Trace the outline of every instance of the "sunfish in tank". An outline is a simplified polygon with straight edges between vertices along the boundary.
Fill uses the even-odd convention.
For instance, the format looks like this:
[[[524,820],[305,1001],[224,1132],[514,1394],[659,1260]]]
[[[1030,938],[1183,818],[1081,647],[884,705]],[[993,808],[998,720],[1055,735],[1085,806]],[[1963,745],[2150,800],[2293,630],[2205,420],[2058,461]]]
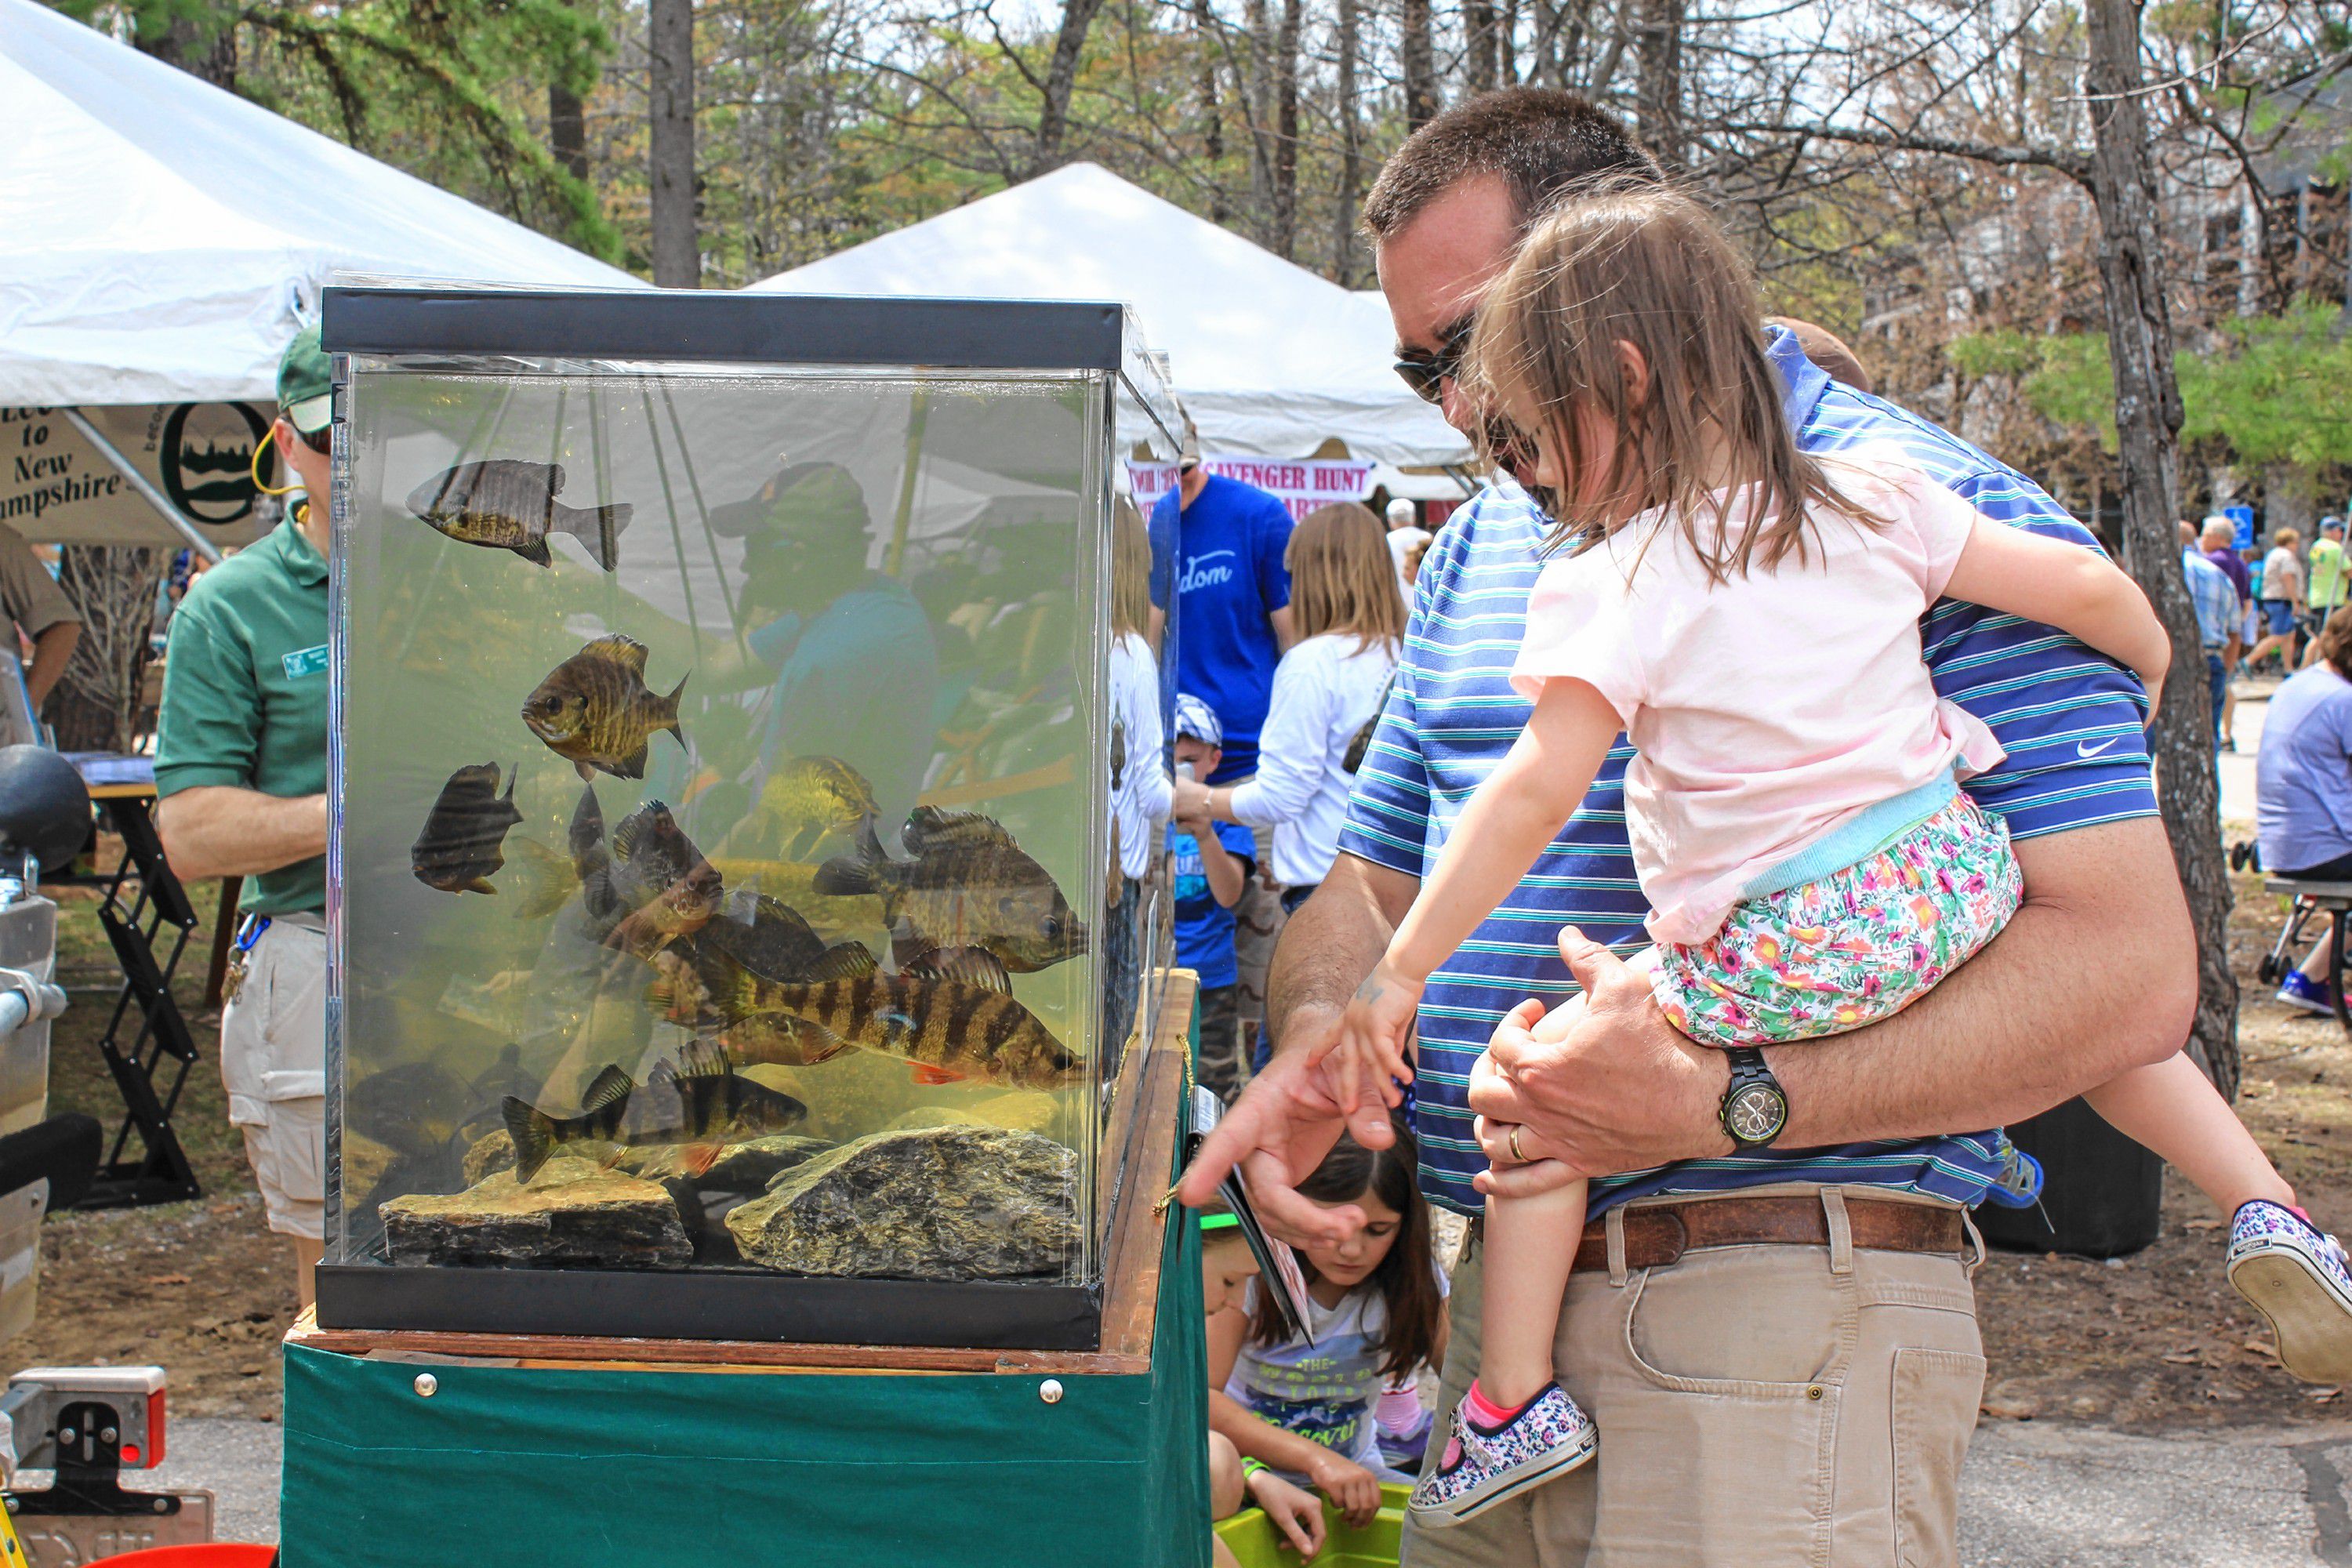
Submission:
[[[948,813],[922,805],[910,814],[903,837],[909,859],[893,860],[871,838],[856,851],[829,860],[817,870],[814,889],[826,895],[877,894],[887,921],[908,921],[916,948],[980,947],[987,950],[1015,973],[1039,971],[1087,951],[1087,932],[1046,869],[1023,849],[1000,822],[979,813]]]
[[[777,770],[761,789],[757,809],[780,835],[789,831],[778,852],[787,860],[803,860],[831,836],[859,843],[870,837],[880,811],[870,783],[853,766],[835,757],[814,755],[797,758]]]
[[[504,865],[502,843],[508,830],[522,819],[512,800],[520,768],[509,775],[504,795],[499,794],[499,767],[494,763],[460,767],[446,779],[412,848],[412,868],[418,880],[443,891],[496,894],[488,878]]]
[[[999,959],[983,950],[966,948],[929,952],[895,976],[879,973],[866,950],[846,944],[825,957],[823,978],[788,985],[740,973],[731,994],[713,998],[727,1040],[745,1060],[766,1059],[767,1049],[788,1050],[791,1065],[808,1065],[851,1047],[908,1060],[919,1083],[941,1084],[965,1080],[1019,1088],[1055,1089],[1079,1081],[1085,1065],[1011,994],[1009,977]],[[663,1005],[668,993],[657,984],[648,999]]]
[[[675,1066],[667,1058],[656,1063],[642,1089],[617,1065],[608,1066],[592,1081],[578,1116],[558,1118],[518,1097],[507,1097],[500,1107],[517,1154],[516,1181],[528,1184],[552,1153],[570,1145],[603,1145],[602,1162],[607,1168],[618,1163],[625,1149],[650,1146],[681,1146],[685,1171],[697,1177],[707,1171],[725,1147],[788,1131],[807,1118],[804,1103],[735,1074],[724,1050],[698,1042],[684,1047]]]
[[[551,531],[570,533],[580,539],[608,573],[616,567],[619,537],[633,518],[633,506],[624,503],[596,508],[575,508],[554,500],[565,483],[565,470],[559,465],[510,459],[494,459],[457,465],[416,486],[405,501],[412,513],[446,537],[469,544],[508,550],[544,568],[552,564],[545,538]]]
[[[520,710],[525,723],[551,751],[572,762],[584,782],[600,771],[626,779],[642,779],[651,734],[666,730],[685,744],[678,719],[678,700],[686,678],[665,697],[651,690],[644,679],[648,654],[646,646],[620,633],[593,639],[554,668],[530,693]]]
[[[623,819],[605,844],[601,813],[591,787],[576,810],[571,832],[575,866],[583,882],[586,934],[599,942],[649,961],[672,941],[700,930],[718,914],[725,892],[721,876],[679,826],[664,801],[650,800]]]

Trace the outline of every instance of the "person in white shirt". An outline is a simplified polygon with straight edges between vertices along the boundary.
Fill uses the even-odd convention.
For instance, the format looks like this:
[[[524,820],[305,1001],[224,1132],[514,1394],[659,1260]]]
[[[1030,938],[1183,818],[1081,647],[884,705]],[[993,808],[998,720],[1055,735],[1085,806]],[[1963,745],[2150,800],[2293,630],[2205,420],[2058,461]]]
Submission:
[[[1105,1037],[1114,1054],[1123,1048],[1139,1001],[1145,928],[1154,922],[1144,909],[1146,889],[1171,807],[1171,784],[1162,762],[1164,739],[1159,655],[1149,637],[1150,549],[1145,523],[1133,506],[1123,498],[1115,506],[1108,690],[1112,723],[1110,744],[1113,840],[1107,879],[1104,931]]]
[[[1416,550],[1426,546],[1434,536],[1431,531],[1419,525],[1416,504],[1407,498],[1398,497],[1388,501],[1386,511],[1388,531],[1386,541],[1404,602],[1409,606],[1412,596],[1413,577],[1409,563]]]
[[[1352,502],[1323,507],[1298,523],[1287,548],[1294,620],[1300,638],[1276,668],[1255,777],[1238,785],[1211,787],[1183,780],[1174,785],[1179,813],[1202,798],[1212,817],[1253,826],[1272,826],[1274,879],[1284,886],[1285,911],[1294,910],[1313,892],[1333,863],[1360,742],[1380,713],[1398,658],[1406,615],[1378,519],[1367,507]]]

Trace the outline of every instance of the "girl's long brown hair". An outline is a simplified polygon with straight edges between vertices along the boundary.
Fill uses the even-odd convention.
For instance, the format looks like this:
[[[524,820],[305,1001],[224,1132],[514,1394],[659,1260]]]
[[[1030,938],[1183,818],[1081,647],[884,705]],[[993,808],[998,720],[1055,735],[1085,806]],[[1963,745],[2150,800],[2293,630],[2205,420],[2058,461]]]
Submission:
[[[1147,527],[1134,504],[1123,495],[1113,501],[1110,619],[1114,636],[1146,635],[1151,606],[1150,597],[1150,550]]]
[[[2336,610],[2328,616],[2314,641],[2317,656],[2347,680],[2352,680],[2352,605]]]
[[[1359,502],[1344,502],[1320,507],[1296,525],[1285,556],[1291,579],[1293,620],[1299,640],[1328,633],[1355,635],[1360,651],[1380,642],[1393,652],[1400,647],[1406,621],[1405,609],[1386,532],[1376,515]]]
[[[1748,267],[1702,206],[1678,191],[1654,187],[1600,191],[1570,199],[1540,220],[1482,304],[1465,373],[1468,388],[1507,421],[1489,439],[1529,437],[1551,452],[1567,485],[1545,500],[1556,524],[1553,545],[1581,535],[1588,546],[1650,508],[1666,508],[1717,584],[1760,563],[1769,571],[1792,555],[1803,564],[1822,510],[1872,527],[1877,522],[1840,495],[1817,461],[1799,451],[1782,409],[1780,383],[1763,349],[1760,308]],[[1712,492],[1746,488],[1751,523],[1733,535]],[[1610,449],[1598,451],[1582,416],[1605,415],[1616,432]],[[1647,370],[1639,398],[1620,345],[1631,345]]]
[[[1370,1194],[1400,1215],[1399,1231],[1386,1257],[1360,1288],[1377,1290],[1385,1305],[1386,1324],[1379,1349],[1383,1378],[1400,1379],[1431,1360],[1445,1307],[1435,1275],[1428,1206],[1417,1189],[1417,1154],[1411,1131],[1392,1117],[1395,1141],[1390,1149],[1371,1152],[1344,1134],[1311,1175],[1297,1186],[1298,1194],[1320,1204],[1347,1204]],[[1287,1332],[1268,1294],[1269,1281],[1260,1280],[1249,1342],[1259,1346],[1281,1343]],[[1302,1254],[1298,1260],[1310,1281],[1316,1277],[1313,1267]]]

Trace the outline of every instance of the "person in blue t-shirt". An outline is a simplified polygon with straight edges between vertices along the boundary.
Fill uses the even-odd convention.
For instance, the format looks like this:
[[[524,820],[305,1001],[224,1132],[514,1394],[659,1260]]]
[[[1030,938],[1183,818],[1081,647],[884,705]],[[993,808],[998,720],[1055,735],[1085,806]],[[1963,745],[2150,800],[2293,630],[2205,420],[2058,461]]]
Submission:
[[[1285,558],[1294,522],[1287,509],[1273,496],[1243,482],[1206,473],[1189,434],[1177,485],[1154,506],[1150,523],[1155,644],[1173,598],[1179,636],[1173,679],[1179,689],[1201,698],[1225,727],[1222,763],[1202,784],[1240,783],[1256,773],[1258,736],[1267,713],[1276,666],[1295,639],[1289,610],[1290,583]]]
[[[1175,816],[1167,832],[1172,863],[1175,948],[1178,965],[1196,971],[1200,985],[1200,1024],[1197,1080],[1230,1103],[1241,1090],[1239,994],[1234,906],[1241,898],[1255,866],[1255,849],[1249,828],[1213,821],[1203,812]],[[1175,758],[1180,768],[1189,764],[1195,777],[1213,776],[1222,756],[1222,727],[1217,713],[1198,697],[1186,692],[1176,699]]]

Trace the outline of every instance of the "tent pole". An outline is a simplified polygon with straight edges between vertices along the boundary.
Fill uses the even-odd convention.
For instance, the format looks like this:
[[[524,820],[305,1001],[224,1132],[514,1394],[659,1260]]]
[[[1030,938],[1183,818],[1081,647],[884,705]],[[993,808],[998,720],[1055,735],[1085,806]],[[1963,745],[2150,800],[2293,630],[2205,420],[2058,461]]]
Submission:
[[[206,562],[217,563],[222,558],[220,549],[199,531],[77,407],[64,406],[58,411],[114,468]]]

